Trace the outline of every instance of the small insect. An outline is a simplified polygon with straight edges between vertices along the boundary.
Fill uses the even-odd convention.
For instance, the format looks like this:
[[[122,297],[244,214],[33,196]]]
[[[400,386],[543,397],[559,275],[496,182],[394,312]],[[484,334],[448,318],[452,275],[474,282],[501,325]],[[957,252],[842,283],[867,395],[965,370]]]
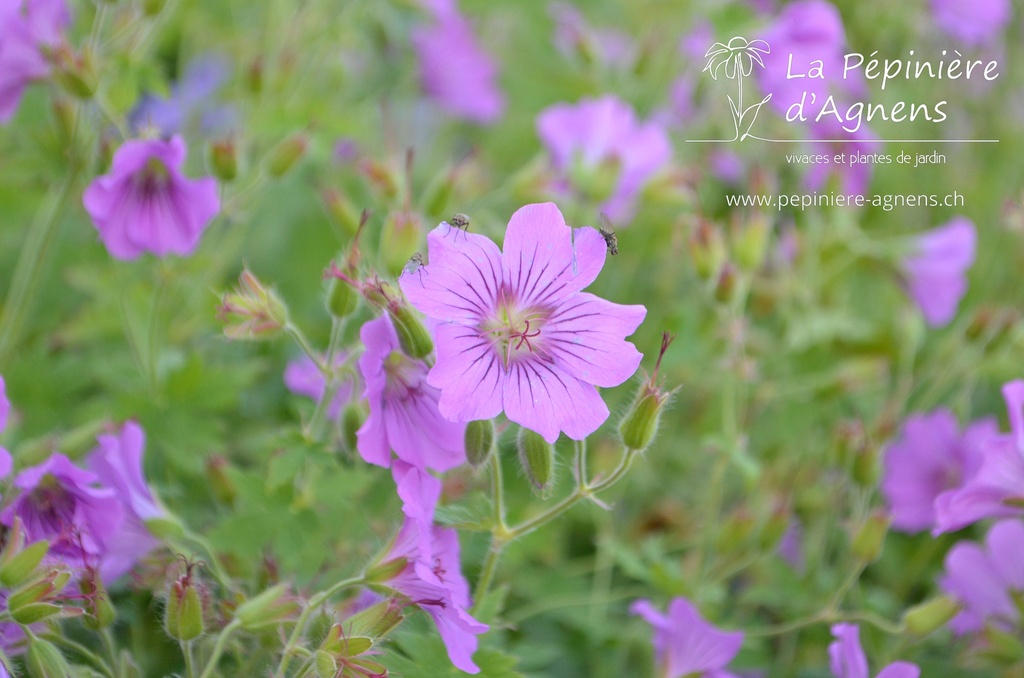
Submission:
[[[604,239],[606,243],[608,253],[613,256],[618,254],[618,244],[616,235],[607,216],[602,213],[600,216],[602,222],[598,229],[600,234]]]
[[[467,232],[469,227],[470,221],[469,216],[463,213],[456,213],[450,218],[449,222],[450,229],[453,228]]]
[[[426,267],[422,256],[419,252],[415,252],[409,259],[403,268],[403,270],[399,277],[401,277],[408,273],[418,273],[420,277],[420,281],[422,284],[422,275]]]

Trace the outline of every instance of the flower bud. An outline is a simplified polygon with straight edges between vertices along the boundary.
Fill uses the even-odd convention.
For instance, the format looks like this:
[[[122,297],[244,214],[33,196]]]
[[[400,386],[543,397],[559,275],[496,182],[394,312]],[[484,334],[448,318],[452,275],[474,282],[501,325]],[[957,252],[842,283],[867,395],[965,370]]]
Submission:
[[[375,562],[367,571],[364,578],[368,583],[382,583],[389,582],[401,573],[410,562],[404,557],[399,557],[383,561]]]
[[[764,261],[767,251],[768,236],[770,230],[768,222],[764,215],[758,213],[751,216],[741,228],[734,242],[733,253],[736,261],[741,269],[747,272],[753,272],[759,269]]]
[[[85,572],[79,582],[79,587],[85,602],[85,615],[84,622],[91,630],[99,630],[112,624],[116,617],[116,613],[112,605],[107,591],[104,586],[97,570],[90,567]]]
[[[341,439],[346,451],[353,453],[357,450],[357,433],[366,421],[366,414],[362,406],[357,403],[349,403],[345,407],[342,413],[340,428],[341,428]]]
[[[61,606],[51,603],[29,603],[10,611],[11,617],[20,624],[29,625],[59,614],[64,610]]]
[[[280,178],[293,168],[304,155],[308,147],[308,139],[303,133],[296,133],[280,142],[271,152],[268,159],[267,169],[270,175],[275,178]]]
[[[402,350],[407,356],[417,359],[423,359],[430,355],[434,348],[432,339],[426,328],[417,316],[416,312],[408,304],[392,303],[388,305],[387,311],[392,321]]]
[[[247,269],[243,269],[239,279],[239,286],[232,292],[224,294],[218,312],[218,319],[225,323],[224,334],[232,339],[241,340],[269,339],[277,335],[288,321],[287,307],[273,290],[266,286]]]
[[[221,503],[229,506],[233,505],[237,496],[237,488],[227,472],[230,463],[222,455],[213,455],[206,461],[206,474],[209,486],[215,498]]]
[[[155,16],[163,10],[167,0],[142,0],[142,7],[144,15],[150,17]]]
[[[82,99],[88,99],[92,97],[96,89],[97,78],[91,52],[84,51],[81,56],[75,55],[67,45],[61,45],[54,50],[53,57],[55,66],[54,77],[57,83],[66,91],[73,96]]]
[[[63,590],[70,578],[70,572],[53,567],[46,571],[35,579],[9,594],[7,605],[13,616],[20,608],[51,601]]]
[[[701,219],[692,230],[688,242],[688,246],[697,274],[705,280],[709,280],[716,276],[726,257],[726,250],[720,230],[709,221]]]
[[[341,319],[351,315],[358,307],[359,299],[359,295],[358,291],[345,281],[333,277],[329,283],[327,294],[327,308],[330,314],[336,318]]]
[[[316,650],[314,657],[314,664],[318,678],[336,678],[338,667],[334,658],[328,653],[322,650]]]
[[[605,201],[611,196],[617,187],[621,171],[621,161],[616,157],[608,157],[595,166],[591,166],[583,162],[577,162],[570,170],[571,179],[574,186],[591,201],[598,203]]]
[[[214,176],[223,182],[229,182],[235,179],[237,175],[238,166],[237,161],[237,152],[235,144],[231,139],[212,142],[209,147],[209,162]]]
[[[402,613],[403,605],[394,599],[389,599],[377,603],[359,612],[345,620],[344,627],[348,634],[341,633],[342,629],[340,625],[334,625],[322,647],[340,656],[355,656],[368,650],[374,641],[385,636],[403,621],[404,617]]]
[[[642,451],[648,447],[653,440],[658,428],[661,413],[672,393],[664,391],[657,382],[662,360],[668,348],[674,339],[674,335],[664,332],[655,368],[651,375],[641,386],[633,402],[620,422],[619,429],[624,445],[629,449]]]
[[[475,469],[482,467],[489,459],[494,447],[495,432],[493,422],[489,420],[477,420],[468,422],[465,432],[465,450],[468,463]]]
[[[385,198],[393,198],[398,194],[399,188],[399,179],[391,168],[384,164],[372,158],[364,158],[359,164],[359,170],[373,188],[382,193]]]
[[[907,610],[903,617],[903,624],[910,633],[919,636],[924,636],[942,627],[954,617],[960,610],[960,603],[947,596],[940,596],[919,604]]]
[[[31,638],[26,658],[26,668],[31,678],[67,678],[72,675],[70,667],[57,647],[47,641],[36,638]]]
[[[388,271],[397,274],[403,271],[410,258],[417,250],[421,241],[423,230],[423,225],[419,216],[413,213],[405,211],[392,211],[387,216],[383,225],[382,243],[386,244],[381,251]]]
[[[361,214],[347,197],[342,193],[333,189],[328,189],[321,192],[321,199],[328,214],[334,221],[342,227],[349,236],[353,236],[358,232]]]
[[[177,539],[185,536],[185,530],[183,525],[173,516],[167,513],[163,516],[144,520],[144,525],[151,534],[158,539],[166,541],[166,540]]]
[[[736,267],[730,262],[726,261],[719,269],[714,291],[714,296],[717,301],[724,304],[730,303],[736,290],[738,275]]]
[[[195,575],[191,573],[191,566],[188,572],[177,579],[170,588],[165,609],[164,624],[165,629],[169,636],[177,640],[187,642],[195,639],[202,635],[205,629],[203,598],[198,588],[199,584],[195,580]]]
[[[880,556],[886,535],[891,521],[890,517],[880,512],[876,512],[870,515],[853,537],[851,545],[851,549],[854,556],[864,563],[869,563],[874,561]]]
[[[15,542],[9,542],[0,559],[0,584],[9,589],[19,586],[27,581],[32,575],[48,551],[49,541],[39,541],[22,548]]]
[[[551,490],[554,484],[555,466],[555,455],[553,446],[544,439],[540,434],[525,428],[520,428],[517,440],[518,457],[521,466],[534,491],[541,496],[546,496]]]
[[[266,626],[279,624],[291,618],[300,608],[298,601],[288,593],[288,584],[280,583],[241,604],[235,611],[235,616],[246,630],[255,630]]]

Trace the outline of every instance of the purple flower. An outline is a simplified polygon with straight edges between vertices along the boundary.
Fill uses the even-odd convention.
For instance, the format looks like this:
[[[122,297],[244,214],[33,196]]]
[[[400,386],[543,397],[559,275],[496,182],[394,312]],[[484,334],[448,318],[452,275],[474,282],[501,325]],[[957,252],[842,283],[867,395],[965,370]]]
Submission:
[[[1011,0],[976,0],[966,3],[961,0],[931,0],[931,6],[935,22],[944,33],[963,44],[970,47],[982,45],[997,38],[1011,20]]]
[[[151,535],[145,525],[147,520],[166,517],[166,512],[157,502],[145,480],[142,466],[145,438],[142,428],[135,421],[127,421],[118,435],[106,434],[97,437],[98,446],[90,454],[86,460],[86,467],[93,472],[102,484],[113,489],[116,497],[120,502],[125,518],[121,527],[108,542],[99,568],[102,579],[107,582],[111,582],[129,570],[144,555],[159,546],[160,542]]]
[[[635,200],[643,187],[671,158],[671,144],[663,128],[654,122],[639,123],[631,106],[612,95],[606,95],[598,99],[585,99],[575,104],[556,104],[542,111],[537,118],[537,130],[550,155],[554,168],[563,178],[591,175],[595,184],[601,184],[600,175],[610,168],[618,171],[610,195],[600,208],[614,221],[628,220],[632,213]]]
[[[444,222],[428,234],[429,262],[422,275],[406,275],[399,279],[403,290],[415,307],[436,321],[437,360],[428,377],[429,383],[441,389],[440,412],[447,420],[464,421],[493,418],[503,410],[509,419],[541,434],[548,442],[555,442],[561,430],[577,441],[594,432],[610,414],[595,387],[616,387],[633,375],[643,356],[624,338],[633,333],[647,313],[643,306],[613,304],[581,290],[594,281],[604,264],[607,249],[603,237],[591,227],[571,229],[554,203],[523,206],[510,219],[502,253],[488,237],[456,230]]]
[[[738,652],[743,642],[743,633],[721,631],[703,619],[696,608],[686,598],[678,597],[670,602],[667,615],[661,613],[646,599],[637,600],[630,607],[630,613],[640,616],[654,627],[653,643],[659,668],[659,678],[681,678],[695,676],[702,678],[729,678],[735,675],[723,670]]]
[[[299,358],[291,361],[287,364],[283,377],[284,382],[287,388],[294,393],[310,398],[318,402],[323,397],[326,385],[326,381],[323,374],[310,357],[304,355]],[[328,417],[333,420],[337,420],[343,407],[351,397],[353,387],[351,381],[347,379],[340,384],[327,410]],[[346,358],[342,352],[335,356],[335,366],[343,364]]]
[[[71,20],[64,0],[3,0],[0,4],[0,123],[5,123],[12,117],[28,83],[48,77],[51,67],[42,53],[43,48],[53,48],[61,41],[61,33]]]
[[[832,633],[836,640],[829,645],[830,668],[835,678],[869,678],[869,673],[867,661],[859,640],[859,626],[843,623],[832,626]],[[916,665],[906,662],[894,662],[883,669],[878,673],[876,678],[918,678],[920,670]]]
[[[114,490],[99,485],[97,475],[76,466],[63,454],[54,454],[42,464],[24,470],[15,477],[13,486],[22,492],[0,515],[0,522],[8,526],[13,524],[15,517],[20,518],[31,541],[50,540],[50,554],[61,558],[70,567],[96,566],[107,553],[109,546],[116,537],[124,522],[124,510]]]
[[[942,494],[935,502],[935,526],[933,534],[956,530],[985,518],[1016,516],[1021,514],[1024,498],[1024,381],[1017,380],[1004,385],[1002,392],[1007,405],[1011,430],[1009,435],[1003,434],[989,438],[982,446],[983,459],[979,470],[960,489]]]
[[[959,488],[976,473],[982,462],[982,444],[1000,434],[994,419],[985,419],[969,425],[961,435],[955,416],[947,410],[941,409],[931,413],[911,416],[905,421],[900,437],[887,448],[884,461],[885,472],[881,488],[890,508],[893,528],[908,532],[916,532],[932,528],[935,524],[935,501],[942,494]]]
[[[907,280],[908,293],[922,311],[926,321],[930,326],[939,327],[948,324],[956,314],[958,305],[966,292],[968,282],[965,274],[975,260],[976,230],[972,221],[963,217],[956,217],[947,223],[917,237],[915,245],[915,252],[903,260],[902,264]]]
[[[770,45],[770,53],[763,56],[764,68],[755,71],[763,93],[773,95],[770,104],[783,117],[793,105],[803,102],[806,117],[813,121],[830,95],[838,98],[864,90],[864,83],[859,71],[844,77],[845,34],[841,16],[835,6],[824,0],[799,0],[785,6],[776,20],[760,37]],[[834,115],[826,115],[820,123],[812,123],[821,135],[845,135]],[[822,62],[821,68],[824,78],[809,77],[815,61]],[[808,74],[803,78],[789,78],[789,74]]]
[[[984,550],[973,542],[960,541],[948,553],[945,560],[945,576],[940,579],[939,585],[944,591],[962,604],[962,610],[950,622],[950,626],[957,635],[981,631],[988,621],[1007,631],[1011,631],[1019,620],[1020,612],[1010,591],[1024,591],[1024,525],[1016,520],[1004,520],[993,525],[987,536]]]
[[[227,133],[232,125],[235,113],[230,107],[214,104],[214,97],[229,75],[229,63],[221,56],[205,55],[192,61],[179,81],[172,86],[170,95],[166,98],[151,94],[144,95],[129,116],[130,126],[137,134],[150,127],[157,129],[162,136],[167,137],[179,133],[193,119],[198,119],[200,129],[210,135]]]
[[[448,470],[465,462],[464,434],[466,424],[450,421],[442,416],[437,404],[442,393],[427,381],[428,367],[424,362],[410,358],[401,352],[397,335],[389,318],[382,316],[363,325],[359,334],[366,349],[358,361],[365,386],[364,396],[369,406],[369,415],[357,434],[357,448],[366,462],[386,467],[391,466],[391,450],[402,460],[420,469]]]
[[[622,67],[628,66],[632,62],[635,49],[633,41],[626,32],[614,29],[603,28],[597,29],[590,26],[581,12],[569,2],[553,2],[549,8],[549,13],[555,23],[555,45],[564,55],[569,56],[583,51],[595,55],[602,63]]]
[[[419,521],[407,518],[383,561],[403,559],[406,563],[402,570],[386,583],[432,617],[447,648],[450,660],[458,668],[469,673],[478,673],[479,669],[472,659],[478,643],[476,636],[487,631],[488,626],[475,620],[467,611],[471,604],[468,584],[461,572],[458,536],[454,529],[431,526],[425,535]]]
[[[481,124],[495,123],[504,114],[505,100],[497,82],[497,68],[494,62],[483,50],[475,36],[470,22],[458,12],[454,3],[432,3],[434,19],[432,24],[414,29],[411,36],[419,61],[419,75],[424,92],[449,114]]]
[[[84,193],[83,202],[110,254],[119,259],[134,259],[146,250],[160,256],[171,253],[186,256],[194,251],[203,232],[220,209],[217,185],[213,178],[188,179],[180,172],[187,151],[181,136],[175,136],[170,140],[136,140],[126,142],[115,154],[111,172],[94,180]]]

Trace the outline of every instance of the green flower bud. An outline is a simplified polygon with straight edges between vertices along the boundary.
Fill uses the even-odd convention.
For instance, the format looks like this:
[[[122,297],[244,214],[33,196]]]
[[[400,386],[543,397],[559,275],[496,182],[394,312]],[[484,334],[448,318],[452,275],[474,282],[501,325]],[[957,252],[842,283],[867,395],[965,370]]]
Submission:
[[[329,644],[326,640],[323,647],[341,656],[355,656],[366,652],[376,640],[385,636],[404,620],[402,604],[393,599],[388,599],[363,610],[345,620],[344,627],[347,631],[347,635],[341,633],[341,626],[335,625],[328,636]]]
[[[308,145],[308,138],[303,133],[297,133],[281,141],[270,153],[267,165],[268,173],[275,178],[280,178],[295,166],[307,151]]]
[[[908,609],[903,615],[903,624],[910,633],[919,636],[924,636],[942,627],[954,617],[960,610],[960,604],[948,596],[939,596]]]
[[[181,523],[173,516],[168,514],[162,517],[147,519],[144,524],[148,531],[156,538],[164,541],[172,539],[177,539],[185,536],[185,530]]]
[[[554,484],[555,470],[555,456],[554,447],[539,434],[526,428],[520,428],[517,440],[517,447],[519,462],[534,492],[541,496],[549,494]]]
[[[433,342],[429,333],[411,306],[405,304],[391,303],[387,310],[396,331],[401,349],[407,356],[417,359],[425,358],[434,350]]]
[[[33,638],[30,643],[26,658],[26,667],[31,678],[67,678],[72,675],[70,667],[56,646],[44,640]]]
[[[95,94],[97,78],[91,53],[85,50],[81,56],[74,55],[68,46],[62,44],[53,52],[53,58],[55,65],[54,78],[63,89],[73,96],[82,99],[89,99]]]
[[[403,571],[408,564],[408,559],[401,557],[375,563],[366,571],[365,580],[369,583],[382,583],[390,581]]]
[[[335,659],[328,653],[322,650],[317,650],[314,656],[314,663],[318,678],[336,678],[338,668]]]
[[[767,252],[768,238],[770,228],[767,219],[761,214],[755,214],[744,224],[734,242],[733,252],[736,260],[741,269],[748,272],[758,271],[764,261]]]
[[[27,625],[35,623],[59,614],[64,610],[61,606],[51,603],[30,603],[11,610],[11,615],[14,620],[20,624]]]
[[[51,568],[36,579],[16,590],[8,596],[8,607],[12,613],[23,607],[52,600],[64,587],[70,579],[70,573],[56,568]]]
[[[243,628],[249,630],[255,630],[266,626],[279,624],[291,618],[300,608],[298,601],[288,593],[289,588],[287,584],[282,583],[274,586],[241,604],[235,611],[235,618],[241,622]]]
[[[474,468],[479,468],[488,462],[494,447],[495,434],[493,422],[489,420],[477,420],[468,422],[465,433],[465,450],[468,463]]]
[[[714,291],[714,296],[717,301],[724,304],[729,303],[732,299],[736,288],[738,277],[738,273],[736,267],[730,262],[726,261],[719,269]]]
[[[284,303],[273,290],[265,285],[246,268],[239,277],[239,285],[234,291],[223,295],[221,305],[218,309],[218,318],[225,323],[224,334],[232,339],[241,340],[254,340],[274,338],[288,322],[288,310]]]
[[[353,236],[358,232],[361,214],[344,194],[334,189],[326,189],[321,194],[321,198],[328,215],[346,231],[349,236]]]
[[[209,162],[214,175],[216,177],[223,182],[230,182],[236,178],[238,168],[236,147],[233,141],[229,140],[213,141],[209,147]]]
[[[213,455],[207,461],[205,465],[208,484],[215,498],[221,503],[229,506],[233,505],[237,496],[237,488],[228,473],[229,463],[222,455]]]
[[[343,409],[341,420],[341,438],[346,451],[353,453],[357,450],[357,433],[364,423],[366,418],[366,414],[362,406],[357,403],[350,403]]]
[[[726,248],[720,230],[710,222],[700,219],[692,230],[688,242],[688,247],[697,273],[702,279],[710,280],[717,275],[726,258]]]
[[[880,556],[886,535],[891,521],[890,517],[880,512],[876,512],[871,515],[854,535],[851,544],[851,549],[855,557],[865,563],[873,562]]]
[[[180,578],[172,585],[165,608],[164,627],[169,636],[177,640],[187,642],[195,639],[202,635],[205,630],[202,599],[194,583],[188,574]]]
[[[381,238],[383,244],[381,253],[384,258],[387,270],[391,273],[400,274],[404,271],[407,264],[420,245],[424,229],[420,217],[413,213],[405,211],[394,211],[389,213],[383,224],[383,232]]]
[[[623,442],[628,449],[643,450],[647,448],[653,440],[657,431],[661,412],[666,401],[667,395],[659,390],[651,390],[646,383],[640,390],[636,398],[621,421],[619,429]]]
[[[394,170],[386,165],[371,158],[365,158],[358,163],[359,170],[373,188],[381,193],[386,198],[390,199],[398,195],[400,181]]]
[[[9,543],[0,560],[0,581],[6,588],[14,588],[26,582],[32,575],[48,551],[49,541],[39,541],[31,544],[21,550],[16,550],[17,543]]]
[[[344,318],[352,314],[358,307],[360,294],[351,285],[340,279],[334,278],[330,280],[327,293],[327,308],[331,315],[339,319]]]

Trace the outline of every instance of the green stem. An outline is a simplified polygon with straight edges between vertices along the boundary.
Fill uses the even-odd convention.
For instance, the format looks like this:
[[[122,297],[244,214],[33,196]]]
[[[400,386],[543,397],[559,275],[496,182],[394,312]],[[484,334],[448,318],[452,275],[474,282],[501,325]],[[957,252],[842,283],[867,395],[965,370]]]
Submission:
[[[67,174],[59,188],[51,192],[31,227],[14,270],[12,282],[0,316],[0,370],[4,367],[10,351],[16,347],[21,327],[39,288],[39,277],[55,238],[61,214],[77,178],[78,170],[76,163]]]
[[[290,321],[284,325],[283,330],[287,335],[293,339],[306,356],[312,360],[318,369],[325,377],[329,377],[329,366],[324,362],[324,358],[315,351],[302,331]]]
[[[237,619],[233,619],[221,632],[218,636],[213,648],[212,654],[199,678],[209,678],[213,675],[220,658],[231,635],[241,626],[241,622]]]
[[[364,583],[364,574],[360,576],[346,579],[336,583],[325,590],[316,594],[310,598],[296,622],[295,626],[283,650],[281,659],[274,675],[280,678],[284,678],[292,657],[301,639],[304,628],[312,611],[318,608],[327,601],[330,597],[344,589]]]
[[[116,678],[114,671],[104,660],[93,652],[88,648],[60,634],[51,633],[41,634],[43,639],[72,651],[90,663],[98,670],[110,678]]]
[[[342,319],[334,318],[332,322],[332,326],[327,353],[321,371],[325,379],[325,384],[322,396],[317,402],[315,410],[304,431],[305,437],[309,440],[319,439],[326,414],[339,388],[339,380],[334,368],[334,361],[340,346],[345,323]]]
[[[185,662],[186,674],[187,678],[195,678],[195,659],[192,641],[179,641],[181,649]]]

